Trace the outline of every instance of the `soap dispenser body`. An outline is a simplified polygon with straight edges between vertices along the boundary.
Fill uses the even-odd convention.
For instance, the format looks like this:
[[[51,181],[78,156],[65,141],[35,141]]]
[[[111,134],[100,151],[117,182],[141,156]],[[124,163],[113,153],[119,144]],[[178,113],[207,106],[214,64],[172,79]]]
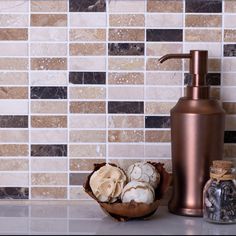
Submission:
[[[173,180],[173,191],[171,199],[169,202],[169,211],[175,214],[190,216],[202,216],[202,206],[203,202],[202,195],[204,186],[209,178],[209,171],[212,161],[218,159],[222,159],[223,155],[224,134],[225,124],[225,112],[222,108],[217,100],[211,99],[193,99],[186,97],[182,97],[171,111],[171,122],[172,158]]]

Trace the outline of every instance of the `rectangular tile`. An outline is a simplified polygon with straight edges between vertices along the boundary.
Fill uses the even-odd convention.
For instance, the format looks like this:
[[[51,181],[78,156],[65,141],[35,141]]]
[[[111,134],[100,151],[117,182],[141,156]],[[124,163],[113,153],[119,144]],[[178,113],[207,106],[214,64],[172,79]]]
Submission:
[[[32,173],[31,176],[31,184],[34,186],[41,185],[45,185],[49,186],[52,185],[54,186],[58,185],[62,186],[67,184],[67,174],[61,173]]]
[[[224,32],[224,42],[235,42],[236,40],[236,30],[232,29],[225,29]]]
[[[206,80],[208,85],[219,86],[221,85],[221,74],[219,73],[208,73],[206,77]],[[192,79],[190,74],[186,73],[185,72],[185,76],[184,83],[190,85],[192,84]]]
[[[236,143],[236,131],[225,131],[224,142],[227,143]]]
[[[106,30],[104,29],[71,29],[69,33],[70,37],[70,41],[82,41],[86,42],[93,41],[106,41]]]
[[[70,142],[73,143],[79,143],[77,142],[86,143],[105,143],[106,141],[106,131],[96,130],[71,130],[70,133]]]
[[[116,0],[111,0],[109,3],[109,12],[143,12],[145,11],[145,1],[143,0],[134,0],[130,1]]]
[[[224,2],[224,6],[225,6],[224,12],[231,13],[236,13],[236,6],[235,1],[228,1],[228,0]]]
[[[26,41],[28,40],[28,29],[24,28],[1,28],[0,31],[0,41],[5,40],[23,41],[21,40]]]
[[[149,71],[181,71],[182,69],[182,64],[181,60],[175,59],[167,61],[166,62],[161,64],[158,62],[158,58],[148,58],[147,61],[146,65],[146,69]]]
[[[2,56],[8,57],[12,56],[17,57],[24,56],[28,56],[28,44],[26,43],[12,43],[14,42],[8,43],[1,43],[1,40],[0,42],[0,46],[1,56],[4,57]]]
[[[185,27],[221,27],[222,25],[222,16],[214,15],[186,15],[185,20]]]
[[[81,1],[73,0],[69,0],[69,11],[72,12],[105,12],[106,10],[106,1],[104,0],[99,1],[95,0]]]
[[[110,56],[140,56],[140,55],[144,56],[145,50],[145,48],[144,43],[109,43],[108,48],[108,52]]]
[[[70,72],[69,75],[69,82],[72,84],[106,84],[106,72]]]
[[[67,56],[67,44],[63,43],[43,43],[31,43],[30,47],[31,49],[30,55],[33,56],[42,57],[49,56],[53,57],[62,56]]]
[[[174,102],[146,102],[145,106],[146,110],[145,108],[145,114],[169,114],[171,109],[175,106],[176,103]]]
[[[31,99],[67,99],[67,87],[31,87]]]
[[[0,190],[0,199],[5,199],[9,200],[22,199],[22,200],[29,199],[29,189],[24,187],[1,187]]]
[[[90,145],[86,144],[87,145],[70,145],[70,152],[69,156],[72,157],[78,158],[80,157],[84,158],[88,157],[99,158],[105,159],[104,158],[106,155],[106,146],[104,143],[103,145],[99,144]]]
[[[217,72],[221,71],[221,59],[217,58],[209,58],[208,63],[208,71],[211,72]],[[185,71],[189,71],[189,60],[186,60],[185,59],[184,64]]]
[[[29,183],[29,175],[26,173],[5,173],[1,172],[0,175],[0,186],[19,187],[23,186],[27,186]]]
[[[83,185],[86,181],[88,174],[86,173],[70,173],[70,185]]]
[[[105,113],[106,111],[106,106],[105,102],[70,102],[70,112],[73,113],[95,113],[93,114]]]
[[[0,116],[0,127],[3,128],[28,128],[28,116],[16,116],[6,115],[4,116]]]
[[[43,143],[66,143],[67,141],[67,131],[65,130],[31,130],[31,143],[36,143],[38,144]]]
[[[222,11],[222,0],[213,0],[215,1],[207,0],[189,0],[187,1],[186,2],[186,12],[190,12],[205,13],[221,13]]]
[[[62,157],[67,156],[67,145],[31,145],[31,156],[36,157],[44,156],[49,157],[54,157],[52,156],[58,157]]]
[[[67,12],[67,0],[48,0],[44,1],[32,0],[31,3],[31,12]]]
[[[67,112],[67,102],[61,101],[31,101],[31,112],[32,114],[36,113],[49,114],[66,114]]]
[[[163,42],[163,41],[168,42],[179,42],[183,41],[183,30],[179,29],[147,29],[146,32],[147,36],[147,40],[148,42],[152,41]]]
[[[108,141],[111,143],[130,143],[143,142],[144,140],[144,132],[140,130],[109,130],[108,133]]]
[[[149,159],[153,158],[157,159],[158,158],[171,159],[171,145],[169,144],[156,145],[152,144],[154,145],[147,145],[146,150],[146,158],[150,158]]]
[[[0,58],[0,70],[8,70],[15,71],[17,70],[24,71],[28,70],[28,59],[22,58]]]
[[[67,58],[31,58],[31,70],[67,70]]]
[[[28,156],[28,145],[12,144],[4,144],[0,145],[0,156]]]
[[[35,41],[44,41],[61,42],[65,42],[67,39],[67,29],[59,28],[48,28],[42,27],[44,28],[31,28],[30,31],[30,38],[32,42]]]
[[[144,70],[145,63],[144,58],[119,58],[111,57],[113,58],[109,58],[108,65],[108,69],[111,70],[115,70],[132,71],[139,71]]]
[[[112,87],[108,88],[108,98],[111,100],[140,100],[144,99],[144,89],[141,87],[130,87],[119,86],[115,87]]]
[[[110,28],[109,31],[109,41],[144,41],[145,37],[145,33],[143,29],[122,29]]]
[[[11,11],[12,12],[16,12],[27,13],[29,9],[28,6],[29,6],[27,2],[23,0],[16,0],[12,1],[6,0],[1,0],[0,12],[7,12]]]
[[[67,26],[67,15],[65,14],[31,14],[31,26],[36,27],[60,27]]]
[[[3,158],[5,159],[0,159],[1,162],[0,169],[1,172],[8,171],[16,172],[19,171],[28,171],[29,167],[29,162],[28,160],[20,159],[7,159]]]
[[[235,101],[236,99],[236,97],[235,88],[227,87],[223,88],[225,87],[222,88],[221,98],[225,101]]]
[[[119,144],[121,145],[113,144],[109,144],[109,157],[115,158],[113,157],[125,158],[129,157],[130,158],[134,157],[139,158],[143,158],[144,156],[144,145],[132,144]]]
[[[143,114],[144,112],[144,103],[142,102],[126,102],[118,101],[120,102],[113,101],[109,101],[108,104],[108,113],[112,113],[129,114]]]
[[[67,117],[65,116],[31,116],[31,127],[34,128],[66,128],[67,126]]]
[[[105,159],[85,159],[87,160],[83,159],[71,159],[70,162],[70,171],[93,171],[95,162],[97,164],[106,162],[105,161]]]
[[[155,143],[162,142],[171,142],[171,135],[170,131],[154,130],[146,130],[145,135],[145,141],[148,142],[157,142]]]
[[[224,57],[235,57],[236,55],[236,44],[225,44],[224,47]]]
[[[106,54],[106,44],[104,43],[73,43],[71,44],[70,45],[70,56],[105,56]]]
[[[88,14],[81,14],[72,13],[74,14],[70,14],[70,26],[73,27],[83,28],[84,27],[98,27],[105,28],[106,26],[106,14],[96,13],[91,14],[91,12],[88,16]]]
[[[236,152],[236,145],[234,144],[226,144],[224,147],[224,157],[227,158],[235,158]]]
[[[93,57],[83,57],[85,58],[79,57],[72,57],[74,58],[70,58],[70,66],[69,70],[74,71],[86,71],[84,70],[91,71],[105,71],[106,69],[106,58],[104,57],[99,57],[99,61],[97,58]]]
[[[75,187],[71,187],[70,190],[70,199],[73,200],[91,200],[91,196],[90,198],[89,195],[84,192],[84,189],[81,185],[81,187],[77,186]]]
[[[106,97],[106,88],[104,87],[74,87],[70,88],[70,93],[69,95],[70,99],[91,99],[104,100]]]
[[[144,27],[145,25],[145,19],[144,14],[109,14],[109,25],[112,27]]]
[[[145,121],[145,128],[170,128],[170,117],[168,116],[146,116]]]
[[[31,170],[34,171],[39,171],[37,172],[44,171],[65,171],[66,173],[68,164],[67,161],[67,159],[58,159],[60,158],[56,159],[55,157],[52,159],[40,159],[42,158],[37,159],[35,158],[31,160]]]
[[[106,124],[106,119],[105,115],[87,115],[81,114],[83,115],[76,115],[70,116],[70,122],[69,120],[70,128],[91,128],[89,129],[104,128],[105,130]]]
[[[171,53],[182,53],[183,48],[182,44],[178,43],[180,44],[174,43],[176,44],[164,43],[158,43],[154,42],[152,43],[148,42],[146,43],[147,51],[147,56],[160,56]]]
[[[109,84],[120,85],[132,85],[138,84],[136,85],[144,84],[144,73],[138,72],[111,72],[109,73],[108,74],[108,82]]]
[[[147,11],[150,12],[182,12],[183,10],[183,1],[169,0],[167,5],[166,1],[156,0],[150,0],[148,1],[147,2]]]
[[[28,27],[28,17],[27,15],[19,14],[4,14],[0,15],[0,27],[16,27],[16,28],[20,27],[25,28],[23,27]]]
[[[63,199],[67,199],[67,188],[65,187],[32,187],[31,189],[32,199],[39,200],[48,200]]]
[[[142,116],[124,116],[126,115],[120,116],[121,115],[117,116],[115,115],[111,116],[111,114],[108,119],[108,128],[144,128],[144,117]]]
[[[146,85],[166,85],[181,86],[182,84],[182,73],[178,73],[160,72],[147,72],[146,77]]]
[[[166,88],[160,87],[146,87],[146,99],[151,100],[178,100],[180,96],[181,98],[182,92],[182,88],[180,87],[164,87]]]
[[[186,29],[185,32],[185,40],[189,42],[221,42],[221,38],[222,38],[221,34],[222,34],[221,30],[216,29],[218,30],[199,29],[198,30]]]
[[[5,100],[7,99],[3,99],[1,100],[0,101],[0,105],[1,115],[28,115],[29,111],[28,107],[29,105],[29,104],[28,100],[24,99],[18,100],[13,99]]]
[[[222,76],[222,85],[227,86],[236,86],[236,80],[235,73],[223,73]]]
[[[0,99],[28,99],[28,88],[24,87],[0,87]]]
[[[26,72],[0,72],[0,85],[28,85],[28,73]]]
[[[27,143],[28,141],[28,135],[29,137],[28,131],[24,130],[13,130],[9,129],[7,130],[0,130],[0,142],[3,143]]]
[[[226,120],[225,125],[226,123],[225,130],[230,131],[235,131],[236,129],[236,116],[232,115],[228,115],[227,113],[226,118]]]
[[[227,72],[231,72],[232,70],[232,72],[236,71],[235,67],[236,65],[236,58],[224,58],[223,61],[223,71]]]

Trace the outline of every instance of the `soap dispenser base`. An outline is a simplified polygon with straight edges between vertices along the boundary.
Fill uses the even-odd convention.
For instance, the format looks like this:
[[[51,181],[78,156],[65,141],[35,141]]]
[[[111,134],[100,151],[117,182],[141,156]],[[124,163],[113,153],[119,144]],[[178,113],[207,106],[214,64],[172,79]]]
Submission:
[[[177,215],[183,216],[196,217],[202,217],[203,215],[203,210],[201,209],[197,209],[181,208],[173,208],[169,206],[168,208],[170,213]]]

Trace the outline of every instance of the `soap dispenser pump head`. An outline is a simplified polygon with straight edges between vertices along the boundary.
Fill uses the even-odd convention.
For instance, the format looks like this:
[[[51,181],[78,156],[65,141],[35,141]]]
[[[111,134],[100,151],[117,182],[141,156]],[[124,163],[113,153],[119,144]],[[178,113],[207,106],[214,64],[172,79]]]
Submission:
[[[183,59],[185,58],[190,59],[189,67],[189,71],[192,78],[192,83],[191,85],[187,87],[187,97],[190,97],[194,99],[198,99],[202,98],[204,99],[209,98],[209,86],[207,85],[206,76],[208,72],[208,51],[204,50],[191,50],[190,53],[186,54],[167,54],[159,59],[159,62],[162,63],[167,60],[170,59]]]

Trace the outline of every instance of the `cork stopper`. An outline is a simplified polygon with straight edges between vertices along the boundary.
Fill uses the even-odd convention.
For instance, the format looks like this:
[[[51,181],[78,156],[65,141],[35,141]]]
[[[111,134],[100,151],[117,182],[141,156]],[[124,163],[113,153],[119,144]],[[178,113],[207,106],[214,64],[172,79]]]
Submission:
[[[231,161],[217,160],[215,161],[213,161],[213,168],[220,168],[228,171],[229,170],[232,168],[233,168],[233,162]]]

